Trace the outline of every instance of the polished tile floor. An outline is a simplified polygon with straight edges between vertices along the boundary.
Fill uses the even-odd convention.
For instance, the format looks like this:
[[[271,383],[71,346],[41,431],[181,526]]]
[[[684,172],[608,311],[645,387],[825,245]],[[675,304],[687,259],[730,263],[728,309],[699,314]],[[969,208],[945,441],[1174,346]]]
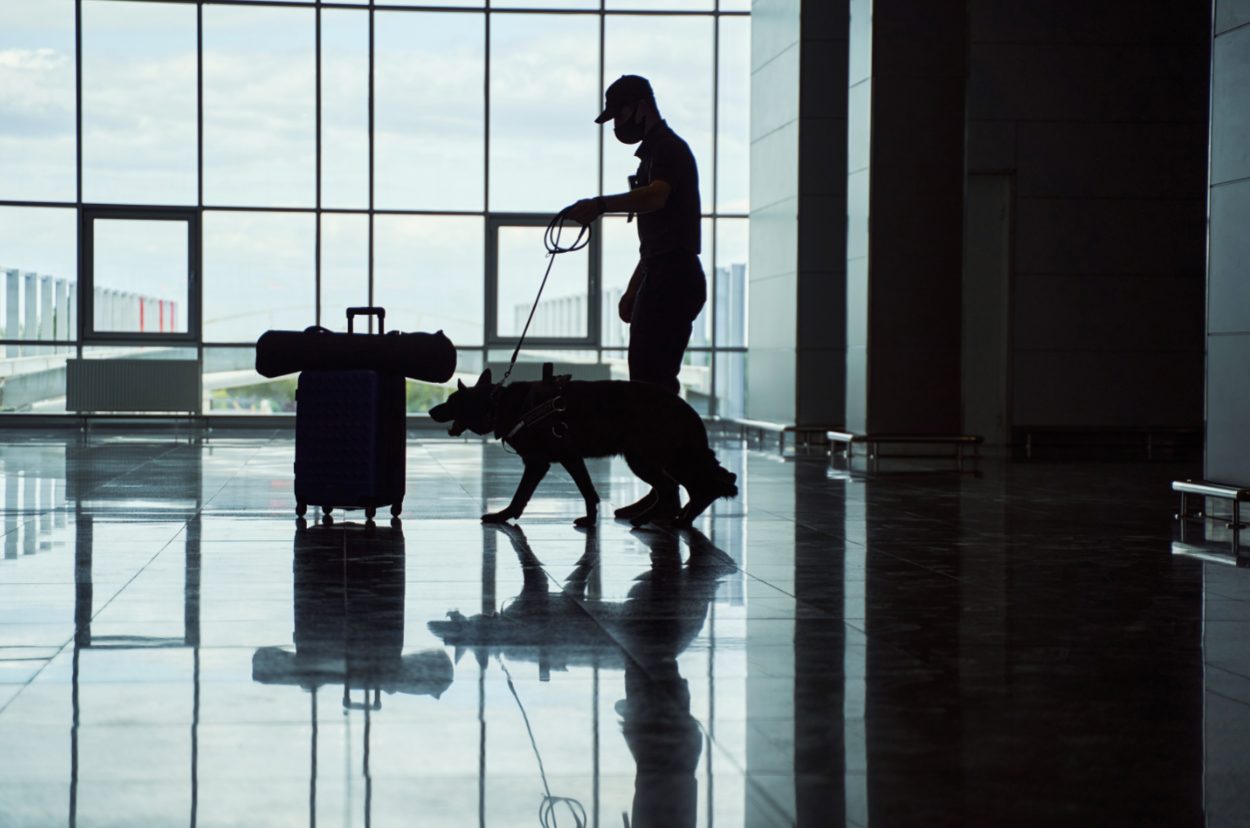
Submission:
[[[889,461],[870,473],[721,441],[721,460],[740,475],[741,498],[717,504],[693,532],[634,531],[607,518],[591,533],[570,526],[581,505],[571,481],[554,471],[516,528],[482,527],[478,514],[507,502],[521,465],[496,444],[414,436],[408,446],[408,495],[401,524],[366,527],[358,513],[304,526],[293,518],[290,433],[216,431],[207,440],[98,429],[91,434],[0,431],[5,551],[0,562],[0,826],[675,826],[1217,826],[1250,825],[1250,571],[1230,565],[1225,538],[1175,540],[1169,480],[1199,469],[1158,464],[1025,464],[983,459],[977,474],[959,473],[940,461]],[[610,509],[641,492],[622,462],[596,461],[590,469]]]

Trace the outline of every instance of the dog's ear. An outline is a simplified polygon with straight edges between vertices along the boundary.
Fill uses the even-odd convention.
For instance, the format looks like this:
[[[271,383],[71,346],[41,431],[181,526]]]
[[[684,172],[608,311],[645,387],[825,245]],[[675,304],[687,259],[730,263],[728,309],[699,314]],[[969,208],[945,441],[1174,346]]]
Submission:
[[[465,391],[466,387],[461,379],[457,379],[457,387],[458,391]]]
[[[480,386],[489,387],[492,383],[492,373],[490,368],[486,368],[480,376],[475,386],[476,387]]]

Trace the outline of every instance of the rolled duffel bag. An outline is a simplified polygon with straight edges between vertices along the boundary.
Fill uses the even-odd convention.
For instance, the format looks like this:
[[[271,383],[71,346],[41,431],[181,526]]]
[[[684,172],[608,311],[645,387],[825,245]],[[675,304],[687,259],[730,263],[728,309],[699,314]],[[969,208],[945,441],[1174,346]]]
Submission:
[[[441,331],[434,333],[382,333],[385,312],[382,308],[360,307],[347,309],[348,334],[336,333],[315,325],[303,331],[269,331],[262,335],[256,345],[256,371],[264,377],[276,377],[305,370],[371,370],[402,375],[412,379],[429,382],[445,382],[452,377],[456,366],[456,348]],[[356,315],[376,315],[379,320],[379,335],[358,335],[353,333],[353,320]]]

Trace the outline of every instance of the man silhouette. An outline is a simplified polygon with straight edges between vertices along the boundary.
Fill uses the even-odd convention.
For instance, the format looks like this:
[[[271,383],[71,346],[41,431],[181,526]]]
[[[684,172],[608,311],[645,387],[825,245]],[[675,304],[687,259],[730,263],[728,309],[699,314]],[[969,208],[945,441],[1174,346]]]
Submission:
[[[701,209],[696,161],[687,143],[670,128],[660,114],[649,81],[637,75],[622,75],[606,89],[604,111],[595,119],[600,125],[612,119],[615,137],[624,144],[640,144],[635,154],[641,160],[628,192],[579,200],[567,209],[568,218],[587,225],[606,212],[636,214],[641,257],[617,308],[621,319],[630,326],[628,361],[630,379],[659,385],[676,394],[681,390],[678,376],[694,322],[706,300],[706,280],[699,258],[701,250]],[[617,518],[629,518],[650,508],[658,495],[654,490],[640,501],[615,511]],[[675,517],[681,504],[675,502],[660,504],[655,517]]]

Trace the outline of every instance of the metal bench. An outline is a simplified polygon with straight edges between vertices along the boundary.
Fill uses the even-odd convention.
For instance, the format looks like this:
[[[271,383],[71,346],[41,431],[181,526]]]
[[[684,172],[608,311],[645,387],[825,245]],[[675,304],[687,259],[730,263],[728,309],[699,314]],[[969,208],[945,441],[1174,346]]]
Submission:
[[[853,458],[855,444],[866,445],[868,459],[874,461],[879,460],[879,447],[883,445],[949,445],[954,447],[953,459],[957,460],[959,467],[963,467],[966,449],[972,448],[974,462],[979,459],[979,450],[984,438],[979,435],[932,435],[910,434],[858,434],[847,432],[829,431],[825,435],[831,445],[830,458],[834,456],[834,447],[842,446],[849,461]]]
[[[804,426],[743,418],[720,418],[716,421],[722,425],[737,429],[740,436],[754,435],[762,445],[766,434],[777,434],[779,451],[784,452],[788,435],[793,435],[796,448],[800,445],[811,446],[813,436],[820,436],[827,433],[828,426]]]
[[[1250,499],[1250,488],[1242,488],[1208,481],[1180,480],[1172,482],[1172,489],[1180,494],[1180,510],[1175,516],[1176,520],[1183,522],[1189,520],[1204,520],[1209,517],[1204,510],[1190,510],[1190,497],[1195,495],[1205,498],[1209,497],[1231,501],[1232,519],[1225,527],[1234,531],[1234,535],[1245,527],[1240,520],[1240,504]]]

